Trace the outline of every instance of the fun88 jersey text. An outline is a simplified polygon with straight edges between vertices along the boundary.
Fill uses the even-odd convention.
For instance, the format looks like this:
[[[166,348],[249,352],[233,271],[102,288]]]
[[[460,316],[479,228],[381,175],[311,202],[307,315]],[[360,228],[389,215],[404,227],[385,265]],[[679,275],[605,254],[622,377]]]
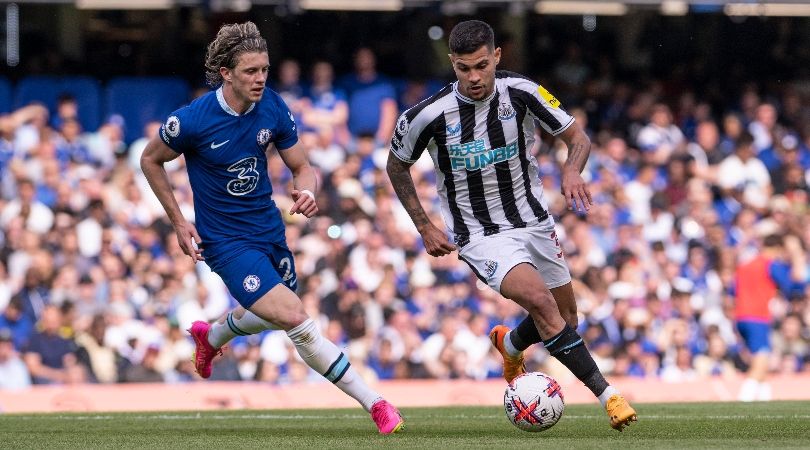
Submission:
[[[404,112],[398,120],[391,146],[392,153],[403,162],[414,163],[427,148],[436,168],[438,191],[442,201],[442,212],[444,220],[459,246],[463,246],[477,236],[494,234],[507,229],[535,226],[549,218],[541,184],[539,180],[537,162],[529,152],[534,144],[536,118],[545,131],[555,136],[568,128],[574,120],[560,105],[559,101],[544,88],[519,74],[497,70],[493,94],[485,100],[473,101],[457,91],[457,82],[448,85],[436,94]]]
[[[285,242],[285,231],[279,210],[271,199],[272,189],[268,174],[266,150],[272,141],[279,151],[292,147],[297,141],[296,125],[288,108],[275,92],[266,90],[261,101],[250,106],[241,116],[226,104],[221,88],[202,96],[171,114],[160,130],[160,137],[170,148],[185,155],[187,169],[194,199],[195,224],[201,237],[206,259],[225,254],[235,247],[252,241],[281,243]]]

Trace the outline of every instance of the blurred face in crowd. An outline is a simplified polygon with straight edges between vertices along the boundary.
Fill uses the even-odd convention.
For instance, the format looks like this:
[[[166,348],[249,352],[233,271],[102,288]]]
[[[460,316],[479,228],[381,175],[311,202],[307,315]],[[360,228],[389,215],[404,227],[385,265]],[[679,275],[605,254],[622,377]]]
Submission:
[[[28,204],[33,201],[35,192],[34,187],[32,183],[28,181],[24,181],[19,183],[18,191],[18,195],[23,204]]]
[[[59,310],[55,307],[48,307],[43,310],[42,316],[40,322],[41,327],[44,332],[51,334],[56,334],[61,326],[61,314]]]
[[[615,161],[623,162],[626,158],[627,152],[627,145],[624,139],[618,138],[611,138],[605,146],[605,150],[610,157]]]
[[[81,133],[81,126],[78,120],[72,119],[66,119],[63,124],[61,130],[63,136],[68,142],[72,142],[78,138]]]
[[[727,351],[727,347],[725,343],[722,338],[719,334],[715,334],[709,337],[708,355],[716,359],[722,359],[726,355]]]
[[[743,125],[739,118],[735,115],[730,114],[725,117],[723,123],[723,128],[726,135],[732,138],[735,138],[740,135],[743,129]]]
[[[4,363],[10,359],[14,353],[14,350],[12,341],[4,338],[5,339],[0,339],[0,363]]]
[[[315,64],[312,69],[312,76],[313,84],[318,85],[330,84],[332,81],[334,76],[333,71],[333,67],[328,62],[322,61]]]
[[[752,141],[752,143],[743,143],[737,146],[736,151],[737,156],[744,162],[748,161],[751,158],[755,155],[754,145]]]
[[[286,60],[281,63],[279,70],[279,80],[281,84],[286,86],[291,85],[298,84],[300,77],[300,66],[296,61],[292,60]]]
[[[78,118],[78,103],[74,100],[65,100],[59,102],[57,106],[57,116],[63,119],[74,118]]]
[[[772,128],[776,124],[777,116],[777,112],[774,106],[770,104],[766,103],[759,106],[756,111],[756,120],[764,125],[768,128]]]
[[[479,49],[472,53],[466,54],[457,54],[453,53],[449,55],[455,74],[458,80],[458,89],[461,94],[473,100],[481,100],[486,98],[493,92],[495,81],[495,71],[501,57],[501,51],[500,47],[491,50],[487,45],[482,45]]]
[[[656,105],[653,110],[651,118],[651,122],[657,126],[662,127],[667,127],[671,125],[672,121],[672,117],[669,108],[664,105]]]
[[[360,73],[374,72],[376,64],[376,59],[374,53],[370,49],[366,48],[359,49],[355,55],[354,62],[355,70]]]
[[[224,67],[219,70],[225,82],[225,86],[229,87],[237,102],[242,106],[247,107],[248,104],[257,102],[261,100],[268,76],[269,64],[269,58],[267,52],[247,52],[241,54],[238,58],[238,62],[232,70]]]
[[[700,147],[706,150],[714,149],[719,144],[719,132],[717,126],[714,122],[706,121],[699,124],[696,130],[696,140]]]

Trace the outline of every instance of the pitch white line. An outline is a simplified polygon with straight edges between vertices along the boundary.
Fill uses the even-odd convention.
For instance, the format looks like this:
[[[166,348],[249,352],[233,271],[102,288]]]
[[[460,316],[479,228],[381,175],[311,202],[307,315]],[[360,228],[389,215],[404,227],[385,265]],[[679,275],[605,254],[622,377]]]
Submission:
[[[291,420],[314,419],[318,420],[335,419],[367,419],[368,415],[353,414],[343,415],[293,415],[271,414],[242,414],[226,415],[192,414],[188,415],[176,414],[160,414],[158,415],[80,415],[34,416],[28,415],[16,417],[23,419],[40,419],[44,417],[51,417],[63,420],[142,420],[146,421],[153,420],[240,420],[244,419],[265,420]],[[805,414],[783,415],[715,415],[705,416],[683,415],[642,415],[639,420],[738,420],[742,419],[773,420],[796,419],[806,420],[810,419],[810,415]],[[440,417],[444,419],[494,419],[504,417],[500,414],[486,415],[462,415],[423,416],[423,418]],[[563,415],[563,418],[570,420],[603,420],[602,416],[576,415]]]

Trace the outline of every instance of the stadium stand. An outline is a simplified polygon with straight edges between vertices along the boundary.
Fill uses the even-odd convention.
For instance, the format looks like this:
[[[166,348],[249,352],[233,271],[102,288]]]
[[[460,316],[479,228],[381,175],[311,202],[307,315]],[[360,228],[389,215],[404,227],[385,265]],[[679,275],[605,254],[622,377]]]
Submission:
[[[188,84],[184,79],[169,77],[118,77],[110,80],[105,87],[105,110],[109,116],[114,113],[122,116],[125,124],[124,133],[125,140],[128,144],[140,137],[147,122],[154,120],[162,120],[171,112],[189,101],[190,89]]]
[[[0,77],[0,113],[8,113],[12,108],[12,86],[9,80],[4,77]]]
[[[14,88],[14,106],[18,108],[33,102],[40,102],[48,108],[52,118],[57,118],[57,104],[60,96],[71,95],[75,100],[78,107],[78,118],[84,130],[96,130],[100,124],[102,116],[101,103],[101,85],[97,79],[85,76],[46,76],[42,75],[26,77],[18,81]]]

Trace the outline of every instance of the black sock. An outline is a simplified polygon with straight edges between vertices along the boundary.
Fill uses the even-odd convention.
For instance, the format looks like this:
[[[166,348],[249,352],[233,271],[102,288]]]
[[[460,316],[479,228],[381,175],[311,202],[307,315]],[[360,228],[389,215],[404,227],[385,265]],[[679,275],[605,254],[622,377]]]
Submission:
[[[513,345],[517,350],[522,351],[526,350],[529,346],[542,341],[542,339],[531,316],[528,316],[520,322],[518,326],[510,331],[509,337]]]
[[[591,355],[585,346],[583,340],[575,330],[566,325],[560,333],[544,342],[546,348],[552,356],[556,357],[561,362],[598,397],[609,385],[597,367]]]

